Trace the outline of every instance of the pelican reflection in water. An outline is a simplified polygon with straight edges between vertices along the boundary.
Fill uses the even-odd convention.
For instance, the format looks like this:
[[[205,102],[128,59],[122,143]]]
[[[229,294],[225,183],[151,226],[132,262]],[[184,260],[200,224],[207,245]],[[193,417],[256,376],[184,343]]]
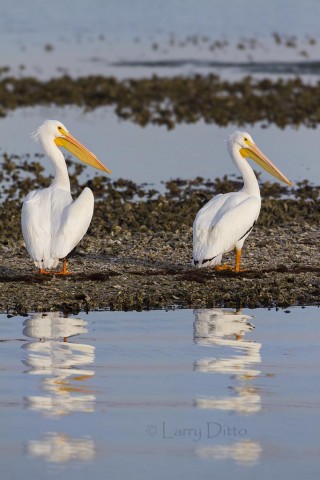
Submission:
[[[257,367],[261,361],[260,350],[262,345],[256,342],[248,341],[243,338],[246,333],[253,330],[254,326],[249,321],[253,317],[237,312],[233,312],[216,309],[195,310],[194,333],[194,340],[196,344],[205,345],[230,347],[232,354],[227,356],[218,356],[215,349],[215,357],[207,357],[196,361],[194,367],[196,371],[215,373],[230,374],[240,381],[240,385],[234,387],[236,397],[210,398],[197,399],[196,403],[199,408],[212,408],[226,410],[232,410],[242,414],[247,414],[258,412],[261,407],[261,399],[257,389],[251,386],[250,381],[259,375],[260,371]]]
[[[62,318],[58,312],[50,312],[45,314],[39,313],[24,322],[23,334],[35,340],[25,344],[26,356],[24,363],[29,369],[27,373],[44,376],[41,385],[44,395],[27,397],[30,409],[41,411],[47,415],[52,417],[64,415],[77,411],[89,412],[94,411],[95,396],[85,384],[87,380],[94,376],[95,371],[86,367],[94,362],[94,347],[86,344],[62,341],[74,336],[88,332],[85,327],[87,322],[78,318]]]
[[[73,438],[69,435],[58,433],[48,433],[43,440],[33,440],[28,443],[28,452],[33,456],[42,458],[51,463],[65,463],[74,460],[78,460],[89,461],[94,459],[95,455],[95,444],[91,438]]]
[[[238,311],[234,312],[221,309],[202,309],[194,311],[195,318],[194,323],[194,342],[199,345],[215,348],[210,355],[195,361],[194,368],[198,372],[226,374],[230,375],[233,383],[237,381],[238,385],[232,385],[233,396],[228,395],[219,397],[200,397],[195,400],[195,407],[203,409],[210,409],[230,411],[242,415],[249,415],[258,413],[261,408],[261,397],[257,387],[252,386],[251,382],[261,373],[258,367],[261,362],[260,348],[262,344],[244,339],[245,335],[253,330],[252,316],[246,315]],[[245,439],[228,445],[216,445],[199,447],[196,451],[197,455],[203,458],[222,459],[231,458],[239,464],[252,465],[259,460],[262,449],[260,443]],[[230,354],[225,354],[228,347],[231,349]],[[223,351],[219,356],[219,349]]]
[[[87,322],[79,318],[65,318],[58,312],[49,312],[47,313],[35,313],[32,317],[25,320],[23,334],[32,340],[23,345],[26,355],[24,363],[27,367],[27,374],[41,376],[41,394],[26,396],[27,406],[30,410],[37,411],[50,418],[57,418],[79,412],[89,413],[94,412],[96,399],[93,388],[85,384],[94,376],[95,372],[90,366],[94,363],[95,355],[95,348],[91,345],[69,341],[70,338],[87,332]],[[29,441],[28,452],[34,456],[39,456],[51,462],[64,462],[77,459],[89,460],[95,456],[94,442],[90,437],[74,438],[65,433],[46,432],[42,440]]]
[[[200,458],[218,460],[225,460],[232,459],[237,463],[244,466],[250,466],[255,464],[258,462],[262,452],[262,448],[259,442],[247,440],[242,441],[236,442],[230,445],[223,445],[205,446],[197,448],[197,454]]]

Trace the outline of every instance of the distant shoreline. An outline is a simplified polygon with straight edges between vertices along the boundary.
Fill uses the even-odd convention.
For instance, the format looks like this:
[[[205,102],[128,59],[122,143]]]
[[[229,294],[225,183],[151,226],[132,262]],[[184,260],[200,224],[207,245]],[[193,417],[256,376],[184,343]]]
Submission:
[[[67,106],[76,105],[90,111],[102,106],[112,106],[120,119],[129,120],[142,126],[150,124],[163,125],[170,129],[181,123],[194,123],[202,119],[207,124],[214,123],[220,126],[252,124],[259,122],[265,127],[273,123],[279,127],[304,125],[314,129],[320,121],[319,109],[316,108],[320,97],[320,81],[312,85],[304,81],[299,77],[273,80],[269,79],[258,80],[248,76],[233,82],[221,79],[217,74],[167,77],[156,77],[137,79],[119,80],[114,77],[106,77],[99,75],[74,78],[67,75],[46,81],[41,81],[35,77],[15,78],[4,67],[0,81],[0,116],[6,116],[8,112],[23,107],[45,105]]]

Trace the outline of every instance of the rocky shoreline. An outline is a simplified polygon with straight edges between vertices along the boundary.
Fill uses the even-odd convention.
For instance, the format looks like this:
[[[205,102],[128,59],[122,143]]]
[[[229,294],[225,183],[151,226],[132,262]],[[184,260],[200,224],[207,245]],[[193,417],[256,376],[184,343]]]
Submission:
[[[69,267],[73,274],[67,277],[38,275],[24,247],[20,227],[21,199],[30,188],[49,183],[39,163],[6,156],[3,160],[2,174],[6,179],[6,187],[1,190],[0,221],[5,227],[0,233],[0,312],[11,314],[26,314],[31,311],[44,311],[59,310],[76,313],[80,310],[114,309],[121,310],[185,307],[200,308],[217,306],[234,307],[284,307],[294,305],[320,304],[319,209],[319,188],[303,182],[291,189],[267,182],[261,186],[263,201],[261,215],[243,250],[242,268],[246,270],[237,274],[229,271],[216,272],[212,269],[196,269],[191,266],[192,248],[192,224],[196,211],[215,194],[240,188],[240,180],[227,178],[210,181],[202,179],[170,181],[166,183],[164,193],[125,180],[109,181],[102,177],[96,177],[91,183],[97,201],[93,221],[88,232],[69,261]],[[73,193],[78,194],[83,186],[78,180],[80,171],[77,165],[71,175]],[[224,256],[227,263],[234,264],[234,253]]]
[[[289,233],[283,233],[281,229],[258,230],[247,240],[243,260],[243,268],[248,270],[237,274],[229,271],[217,272],[211,269],[197,270],[190,266],[191,242],[191,231],[178,236],[164,235],[160,237],[149,235],[136,235],[129,238],[122,234],[113,239],[95,239],[88,237],[70,263],[70,269],[75,273],[67,277],[37,275],[35,269],[30,263],[22,245],[14,250],[2,248],[0,255],[1,262],[0,285],[0,309],[1,313],[26,314],[31,311],[61,310],[65,312],[74,312],[104,309],[121,310],[135,310],[178,307],[193,308],[209,308],[214,306],[231,307],[284,307],[295,304],[300,305],[319,304],[320,278],[320,263],[311,260],[317,258],[320,235],[315,228],[308,228],[303,231],[297,226]],[[118,254],[101,253],[105,250],[116,250]],[[235,259],[229,254],[226,258],[231,262]]]

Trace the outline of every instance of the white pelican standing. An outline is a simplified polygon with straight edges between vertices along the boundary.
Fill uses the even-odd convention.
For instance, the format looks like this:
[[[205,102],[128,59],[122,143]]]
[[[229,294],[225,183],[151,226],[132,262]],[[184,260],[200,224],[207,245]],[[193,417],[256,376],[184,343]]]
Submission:
[[[74,202],[71,196],[70,191],[70,183],[66,163],[63,155],[58,146],[66,148],[82,161],[98,169],[111,173],[96,157],[96,156],[71,135],[67,129],[61,122],[54,120],[46,120],[33,135],[34,140],[39,142],[54,165],[55,175],[52,184],[47,188],[33,191],[28,194],[23,204],[21,222],[23,235],[27,249],[35,264],[39,269],[39,273],[44,274],[58,265],[59,260],[63,260],[63,267],[59,274],[68,274],[66,257],[71,252],[84,236],[90,224],[93,215],[94,199],[92,191],[86,187]]]
[[[217,195],[204,205],[197,214],[193,226],[193,264],[198,267],[214,266],[217,270],[232,269],[228,265],[220,266],[223,254],[235,249],[236,254],[235,273],[240,271],[241,250],[244,243],[260,213],[261,201],[259,186],[255,174],[246,160],[246,156],[252,159],[273,176],[291,186],[292,184],[280,171],[261,151],[247,132],[237,131],[229,136],[227,143],[228,152],[242,175],[244,184],[242,189],[238,192]]]

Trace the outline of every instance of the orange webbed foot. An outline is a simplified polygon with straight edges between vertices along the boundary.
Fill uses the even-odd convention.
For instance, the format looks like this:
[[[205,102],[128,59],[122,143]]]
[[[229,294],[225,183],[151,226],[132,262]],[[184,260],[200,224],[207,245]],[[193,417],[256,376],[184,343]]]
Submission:
[[[72,275],[72,272],[69,272],[67,269],[67,260],[65,259],[64,258],[63,263],[62,270],[58,272],[54,271],[48,271],[44,269],[40,268],[39,268],[38,272],[39,274],[56,275]]]
[[[44,274],[45,274],[49,275],[53,273],[49,271],[44,270],[46,269],[39,268],[38,273],[43,275]]]
[[[63,266],[61,271],[60,272],[56,272],[57,275],[71,275],[72,273],[67,270],[67,261],[65,258],[63,261]]]
[[[215,270],[220,271],[228,270],[237,273],[245,272],[248,270],[244,269],[240,269],[241,251],[242,250],[235,250],[236,254],[236,261],[235,266],[234,268],[228,265],[218,265],[214,266]]]
[[[218,271],[230,270],[234,270],[233,267],[232,267],[228,265],[217,265],[213,267],[215,268],[214,269]]]

